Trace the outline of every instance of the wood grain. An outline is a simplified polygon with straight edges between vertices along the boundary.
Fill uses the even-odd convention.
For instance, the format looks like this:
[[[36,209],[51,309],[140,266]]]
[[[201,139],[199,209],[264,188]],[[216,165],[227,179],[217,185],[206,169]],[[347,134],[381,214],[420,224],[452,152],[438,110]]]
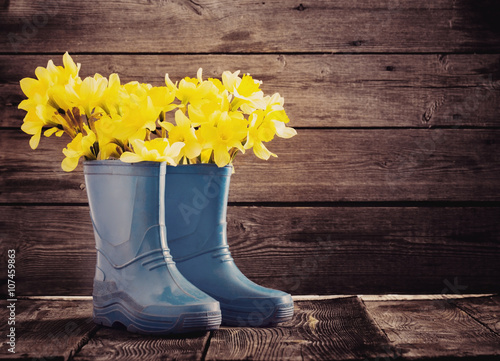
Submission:
[[[233,176],[229,198],[229,202],[311,202],[372,201],[500,201],[500,144],[498,140],[500,130],[445,129],[425,130],[414,129],[346,130],[302,129],[293,139],[275,139],[268,147],[279,156],[266,162],[257,158],[251,154],[239,155],[235,162],[236,172]],[[0,202],[57,203],[87,202],[81,170],[68,174],[61,170],[60,163],[63,158],[61,151],[68,141],[63,138],[42,139],[39,149],[32,151],[28,144],[29,136],[17,130],[1,130],[0,137],[3,151],[0,155],[0,168],[2,175],[0,182]]]
[[[385,357],[392,350],[386,338],[366,314],[366,310],[360,300],[356,297],[332,300],[295,302],[295,314],[293,320],[278,327],[270,328],[224,328],[213,332],[206,360],[240,360],[244,359],[263,360],[302,360],[306,359],[323,360],[361,360],[365,358]]]
[[[198,66],[203,68],[205,77],[221,77],[222,71],[239,69],[263,81],[263,88],[266,93],[278,92],[285,97],[285,105],[293,126],[305,127],[418,127],[425,128],[435,126],[457,127],[464,126],[499,126],[500,94],[500,56],[496,54],[448,54],[353,55],[337,54],[312,55],[103,55],[76,55],[74,59],[82,64],[81,77],[90,76],[97,72],[105,76],[117,71],[123,83],[134,80],[164,86],[164,74],[168,73],[173,80],[178,80],[185,76],[195,76]],[[19,83],[22,78],[34,76],[36,66],[46,66],[48,60],[53,59],[56,64],[62,64],[62,57],[58,55],[2,55],[0,62],[0,126],[20,127],[25,112],[16,108],[23,98]]]
[[[147,336],[130,333],[124,330],[113,329],[105,327],[98,330],[94,337],[89,341],[73,359],[74,361],[93,360],[97,360],[101,361],[110,360],[149,360],[153,359],[158,360],[201,360],[205,345],[209,336],[209,332],[171,336]]]
[[[287,110],[299,134],[291,140],[275,140],[268,147],[280,157],[266,162],[249,155],[237,157],[230,193],[228,234],[233,256],[243,272],[256,283],[298,294],[421,293],[455,294],[499,291],[500,222],[500,116],[500,4],[493,0],[332,0],[304,1],[152,0],[68,1],[17,0],[0,2],[0,238],[0,269],[5,269],[6,249],[15,248],[19,267],[17,291],[22,295],[90,295],[96,255],[82,171],[66,174],[60,168],[63,140],[43,139],[39,150],[30,151],[27,136],[19,131],[24,113],[16,108],[22,98],[18,80],[33,75],[35,67],[53,59],[60,65],[62,53],[68,50],[83,67],[81,76],[119,72],[122,81],[137,80],[161,85],[166,71],[176,80],[203,67],[205,76],[219,76],[223,70],[243,70],[264,81],[263,88],[267,93],[279,92],[285,97]],[[375,317],[396,347],[370,354],[371,344],[361,346],[363,336],[345,320],[365,311],[357,300],[335,305],[301,303],[297,329],[221,330],[206,357],[320,358],[406,357],[498,356],[498,299],[493,298],[471,301],[367,302]],[[62,303],[24,304],[20,304],[23,333],[19,344],[39,354],[64,360],[80,347],[92,328],[80,315],[88,308]],[[78,356],[82,359],[144,358],[149,352],[164,358],[202,358],[206,335],[187,340],[145,339],[102,329],[91,345]],[[6,277],[0,271],[0,289],[5,290]],[[78,332],[68,334],[67,325],[77,324]],[[327,325],[322,335],[315,333],[321,325]],[[32,357],[29,352],[16,357]]]
[[[464,299],[450,300],[450,302],[458,307],[482,324],[489,328],[493,332],[500,336],[500,296],[495,296],[476,299]]]
[[[404,358],[415,359],[446,357],[460,357],[489,356],[500,355],[500,337],[487,328],[463,311],[445,300],[431,300],[433,301],[393,302],[389,301],[375,302],[365,302],[366,308],[368,312],[387,336],[396,349],[398,355]]]
[[[16,354],[8,353],[6,345],[2,345],[1,359],[24,360],[42,359],[53,360],[66,360],[75,354],[94,332],[99,327],[92,322],[92,302],[86,301],[59,301],[47,300],[43,301],[19,300],[16,303]],[[0,322],[0,334],[7,335],[7,322]],[[2,301],[1,313],[2,320],[6,320],[3,313],[6,309]]]
[[[432,293],[450,295],[465,293],[479,293],[498,292],[500,245],[500,207],[249,207],[231,206],[228,210],[228,239],[235,262],[250,279],[264,286],[280,289],[295,294],[329,294]],[[30,206],[0,206],[0,269],[6,269],[7,249],[16,249],[18,267],[17,290],[20,295],[91,295],[96,255],[92,228],[87,206]],[[0,284],[6,285],[5,273],[0,275]]]
[[[82,4],[61,0],[47,4],[42,0],[9,1],[0,14],[3,35],[0,39],[0,52],[63,52],[70,48],[74,52],[222,53],[245,52],[407,52],[498,51],[500,47],[497,22],[500,10],[497,3],[491,0],[459,1],[447,0],[414,2],[410,0],[385,0],[374,2],[369,0],[300,2],[290,0],[240,1],[236,4],[228,0],[210,1],[206,0],[192,1],[185,0],[165,1],[110,1],[90,0]]]
[[[223,328],[213,332],[211,337],[206,333],[161,337],[139,335],[94,325],[91,318],[92,301],[88,300],[74,301],[52,299],[40,300],[17,300],[16,330],[17,334],[16,354],[0,353],[0,359],[25,360],[135,360],[156,359],[169,360],[232,359],[276,360],[281,359],[294,360],[313,359],[317,360],[416,359],[440,357],[448,359],[470,358],[495,359],[500,354],[499,335],[486,327],[482,321],[500,312],[498,297],[451,300],[408,300],[362,301],[356,297],[344,297],[330,300],[296,301],[294,319],[277,327],[265,328]],[[0,318],[5,319],[6,309],[2,303]],[[5,335],[6,323],[1,323],[0,332]],[[460,308],[473,312],[472,318]]]

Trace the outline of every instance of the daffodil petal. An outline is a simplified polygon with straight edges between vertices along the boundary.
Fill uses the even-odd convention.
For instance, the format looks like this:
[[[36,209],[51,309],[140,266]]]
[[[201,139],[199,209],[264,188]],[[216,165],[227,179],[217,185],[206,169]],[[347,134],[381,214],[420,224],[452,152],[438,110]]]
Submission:
[[[201,162],[204,163],[209,163],[212,153],[213,150],[210,148],[208,149],[206,149],[201,152]]]
[[[290,127],[286,127],[284,123],[274,120],[273,121],[273,122],[276,128],[276,133],[279,137],[284,138],[290,138],[296,135],[297,133],[295,129]]]
[[[62,161],[61,166],[64,171],[69,172],[73,171],[77,166],[78,165],[79,157],[74,157],[76,158],[71,157],[67,157]]]
[[[143,158],[136,154],[131,152],[125,152],[120,156],[120,160],[127,163],[134,163],[143,161]]]
[[[25,78],[20,81],[20,83],[21,89],[26,96],[30,98],[35,95],[34,94],[39,84],[39,81],[35,79],[31,78]]]
[[[41,135],[41,131],[33,135],[30,139],[29,144],[32,150],[36,149],[38,147]]]
[[[173,157],[174,157],[178,156],[181,150],[185,145],[186,144],[181,142],[177,142],[173,144],[169,147],[169,149],[168,156]]]
[[[49,137],[55,133],[59,131],[60,130],[56,127],[53,127],[48,129],[44,132],[44,136],[46,137]]]
[[[198,157],[200,154],[202,149],[201,144],[197,141],[195,140],[193,141],[185,144],[183,151],[187,158],[191,159],[194,158]]]
[[[177,126],[190,126],[190,122],[189,118],[186,117],[183,111],[179,110],[177,110],[175,114],[175,121]]]
[[[68,71],[76,76],[78,75],[78,72],[80,68],[80,64],[75,64],[75,63],[67,51],[63,56],[63,62],[65,69],[68,69]]]
[[[223,167],[227,165],[230,161],[230,157],[228,152],[226,148],[224,147],[216,147],[214,150],[214,159],[218,167]]]

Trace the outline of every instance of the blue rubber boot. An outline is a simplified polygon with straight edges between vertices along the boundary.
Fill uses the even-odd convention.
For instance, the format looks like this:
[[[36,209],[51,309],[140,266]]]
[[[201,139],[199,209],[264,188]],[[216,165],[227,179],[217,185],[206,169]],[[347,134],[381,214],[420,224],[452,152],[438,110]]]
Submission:
[[[219,168],[212,164],[200,164],[196,165],[179,165],[175,167],[167,166],[166,185],[166,223],[168,231],[168,243],[173,257],[180,272],[197,287],[220,302],[223,325],[240,326],[261,326],[272,325],[291,320],[293,315],[293,301],[289,294],[257,285],[242,274],[232,259],[227,242],[226,229],[226,214],[229,186],[232,167]]]
[[[111,327],[122,324],[131,332],[149,334],[162,334],[201,331],[218,329],[221,322],[221,314],[218,302],[195,287],[181,275],[171,257],[166,241],[166,229],[164,221],[164,207],[165,163],[147,162],[129,164],[119,161],[85,161],[84,168],[86,186],[96,242],[97,260],[93,294],[93,314],[95,323]]]

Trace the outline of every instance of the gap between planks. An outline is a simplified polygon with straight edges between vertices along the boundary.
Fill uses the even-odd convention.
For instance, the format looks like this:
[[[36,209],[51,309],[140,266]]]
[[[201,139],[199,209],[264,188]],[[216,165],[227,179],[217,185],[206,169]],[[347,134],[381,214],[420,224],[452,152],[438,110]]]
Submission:
[[[292,297],[294,301],[308,301],[325,300],[345,298],[353,297],[355,296],[366,302],[377,301],[405,301],[428,300],[441,300],[474,298],[489,297],[499,295],[495,293],[488,293],[486,294],[417,294],[413,295],[397,294],[371,295],[293,295]],[[79,301],[92,300],[92,296],[21,296],[17,299],[32,300],[43,300],[66,301]]]

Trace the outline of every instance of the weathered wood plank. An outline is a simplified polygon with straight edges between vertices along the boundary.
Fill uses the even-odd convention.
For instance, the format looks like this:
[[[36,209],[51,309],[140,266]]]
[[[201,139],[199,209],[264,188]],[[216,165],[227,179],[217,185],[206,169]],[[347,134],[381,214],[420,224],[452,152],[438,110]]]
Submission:
[[[209,332],[200,333],[158,337],[159,336],[147,336],[130,333],[124,330],[113,329],[105,327],[98,330],[96,334],[90,340],[73,359],[74,361],[93,360],[97,360],[101,361],[108,360],[166,360],[201,360],[204,349],[209,336]]]
[[[303,129],[292,139],[275,139],[268,147],[279,156],[266,162],[257,158],[252,154],[238,155],[235,162],[236,172],[233,176],[229,201],[234,202],[400,201],[500,201],[500,155],[499,130],[445,129],[428,130],[410,129],[351,130]],[[0,168],[2,175],[0,182],[0,202],[58,203],[87,202],[83,184],[82,167],[69,175],[59,168],[63,157],[61,151],[68,140],[63,138],[42,139],[39,149],[32,151],[28,144],[29,136],[18,130],[0,130],[0,142],[3,151],[0,155]]]
[[[228,208],[228,239],[235,262],[250,279],[264,286],[280,289],[295,294],[337,294],[424,293],[449,294],[498,292],[500,245],[500,207],[475,208],[389,207],[234,207]],[[15,249],[17,256],[17,290],[20,295],[91,295],[95,261],[94,238],[87,207],[57,206],[1,206],[0,214],[0,269],[6,269],[7,249]],[[0,284],[6,284],[4,272],[0,277]]]
[[[241,360],[245,359],[262,360],[302,360],[306,359],[323,360],[360,360],[367,358],[386,357],[391,348],[384,335],[367,315],[362,302],[356,297],[332,300],[295,302],[295,314],[293,320],[278,327],[268,328],[223,328],[213,332],[206,360]]]
[[[300,2],[288,0],[244,1],[184,1],[136,1],[132,2],[91,0],[84,3],[61,0],[50,2],[26,0],[4,2],[0,17],[3,35],[0,39],[0,52],[64,52],[67,48],[80,52],[148,52],[201,53],[219,52],[406,52],[498,51],[500,47],[497,22],[500,11],[497,2],[490,0],[461,1],[445,0],[435,1],[387,0],[374,2],[369,0]]]
[[[387,336],[397,350],[397,354],[404,358],[415,359],[444,357],[455,358],[461,357],[486,356],[491,357],[500,355],[500,337],[481,324],[464,312],[447,301],[443,300],[433,300],[431,301],[399,301],[365,302],[366,308],[368,312]]]
[[[223,71],[240,69],[263,81],[263,88],[266,93],[278,92],[285,97],[287,110],[294,126],[377,127],[481,126],[500,126],[500,102],[499,69],[500,55],[475,54],[451,55],[337,55],[74,55],[74,59],[82,64],[81,77],[98,73],[107,76],[112,72],[118,72],[123,82],[134,80],[160,85],[164,84],[164,75],[167,71],[173,80],[178,80],[185,76],[194,76],[199,66],[203,68],[205,76],[220,77]],[[25,112],[16,108],[24,97],[19,86],[19,81],[25,77],[33,77],[36,66],[46,66],[48,59],[54,59],[57,65],[62,63],[61,55],[5,55],[0,58],[0,126],[20,127]]]
[[[15,353],[7,352],[6,338],[2,337],[0,359],[25,360],[66,360],[78,351],[98,327],[92,321],[92,301],[18,300],[15,304],[16,309],[15,326],[16,342]],[[7,322],[0,322],[0,333],[5,336],[7,332]],[[1,310],[2,321],[8,319],[3,316],[3,311],[7,309],[2,305]]]
[[[373,294],[363,295],[358,295],[362,301],[407,301],[430,300],[446,300],[452,302],[455,300],[460,300],[466,298],[484,298],[493,296],[495,295],[490,293],[480,294],[473,294],[451,293],[446,293],[425,294],[381,294],[377,295]],[[311,298],[312,301],[316,297],[342,297],[333,295],[327,296],[309,296],[306,295],[302,296],[294,296],[294,298],[300,297]]]
[[[477,293],[480,288],[494,292],[500,288],[496,280],[500,275],[500,267],[496,261],[500,250],[500,240],[497,228],[498,210],[491,208],[381,208],[321,208],[252,208],[232,207],[229,211],[229,237],[233,254],[243,272],[259,283],[280,289],[284,287],[293,294],[349,294],[372,293]],[[461,284],[457,290],[449,286],[449,282]]]
[[[450,300],[450,302],[458,307],[482,324],[489,328],[493,332],[500,336],[500,298],[498,295],[493,297],[474,299],[458,299]]]
[[[480,357],[493,359],[499,355],[499,335],[492,332],[452,304],[455,300],[383,301],[361,302],[359,298],[351,297],[320,301],[297,301],[295,318],[291,321],[274,328],[223,328],[213,333],[206,359],[288,359],[292,360],[313,359],[329,359],[399,358],[408,359],[434,357],[447,357],[453,359],[460,357]],[[27,360],[39,359],[62,360],[91,360],[146,359],[151,358],[200,360],[206,345],[208,333],[163,337],[142,336],[115,329],[103,328],[93,325],[90,315],[92,304],[90,300],[75,301],[61,300],[18,300],[16,306],[16,354],[0,353],[0,359]],[[461,304],[471,302],[476,315],[484,319],[499,313],[499,303],[487,297],[481,305],[481,299],[460,300]],[[6,308],[0,307],[0,316],[5,320]],[[4,335],[6,324],[0,324],[0,332]]]

